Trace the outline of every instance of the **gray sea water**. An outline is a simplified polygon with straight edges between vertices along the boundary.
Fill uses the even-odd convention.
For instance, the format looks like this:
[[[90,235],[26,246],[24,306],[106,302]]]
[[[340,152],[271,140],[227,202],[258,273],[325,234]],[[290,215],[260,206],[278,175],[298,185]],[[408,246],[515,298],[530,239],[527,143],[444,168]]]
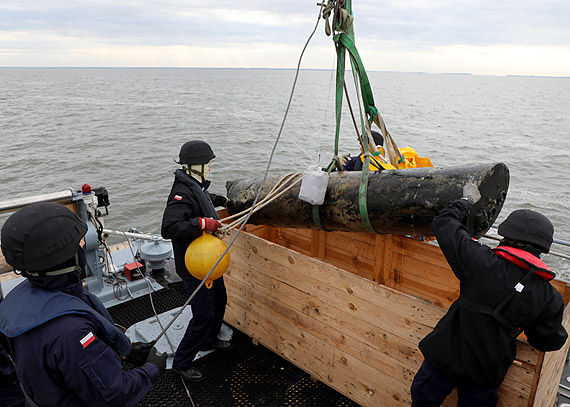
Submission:
[[[100,69],[48,68],[34,69],[0,68],[0,201],[72,188],[79,189],[83,183],[106,187],[110,195],[110,215],[106,220],[106,227],[123,230],[134,227],[145,233],[158,233],[180,146],[189,139],[203,139],[211,144],[217,156],[212,165],[212,192],[225,194],[225,180],[262,176],[284,115],[295,74],[293,70],[179,69]],[[570,117],[570,78],[480,76],[411,73],[368,72],[376,103],[389,129],[399,146],[412,145],[420,154],[429,156],[437,167],[482,162],[505,162],[510,169],[511,181],[506,202],[498,221],[503,220],[513,209],[528,208],[545,213],[555,225],[555,237],[570,241]],[[270,174],[302,171],[314,162],[324,166],[330,162],[334,140],[334,75],[329,71],[301,70],[290,111],[271,166]],[[358,153],[359,148],[348,110],[345,105],[339,153]],[[570,280],[570,261],[547,255],[544,260]],[[554,246],[553,250],[570,253],[567,247]]]

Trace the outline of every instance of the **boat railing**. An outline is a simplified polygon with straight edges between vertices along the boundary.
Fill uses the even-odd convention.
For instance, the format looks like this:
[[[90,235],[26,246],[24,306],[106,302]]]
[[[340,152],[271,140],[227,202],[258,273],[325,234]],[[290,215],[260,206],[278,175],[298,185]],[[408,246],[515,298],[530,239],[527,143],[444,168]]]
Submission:
[[[34,203],[43,202],[71,202],[73,199],[74,193],[72,189],[71,189],[51,193],[43,194],[22,198],[13,199],[0,202],[0,213],[10,212],[14,212],[26,206]]]
[[[570,242],[568,241],[563,240],[555,238],[553,239],[553,243],[562,245],[570,247]],[[498,225],[497,224],[493,224],[492,227],[494,229],[498,229]]]
[[[570,255],[568,255],[564,253],[559,252],[550,250],[549,254],[558,257],[570,260]],[[553,244],[555,244],[570,247],[570,242],[563,240],[555,238],[553,240]],[[491,235],[487,234],[483,237],[493,240],[498,241],[503,240],[501,239],[503,238],[498,235]],[[493,229],[498,229],[498,225],[493,223],[492,228]]]

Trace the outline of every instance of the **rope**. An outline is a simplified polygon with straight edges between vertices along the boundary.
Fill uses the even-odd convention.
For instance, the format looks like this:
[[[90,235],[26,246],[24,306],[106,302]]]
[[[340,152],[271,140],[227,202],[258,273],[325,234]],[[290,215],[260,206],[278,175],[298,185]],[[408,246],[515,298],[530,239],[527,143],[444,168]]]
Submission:
[[[182,383],[185,389],[186,393],[189,398],[192,405],[192,407],[196,407],[193,400],[190,392],[186,384],[185,380],[181,377]]]
[[[361,139],[357,124],[355,119],[354,114],[350,100],[348,90],[345,82],[343,85],[347,101],[347,104],[349,108],[350,114],[355,130],[357,138],[358,141],[362,149],[364,149],[363,143]]]
[[[138,272],[139,272],[147,284],[149,292],[148,294],[152,310],[161,329],[164,329],[162,322],[160,320],[153,301],[152,293],[153,289],[151,284],[148,279],[142,271],[138,265],[137,258],[133,250],[132,245],[130,240],[127,236],[125,232],[122,232],[127,239],[129,246],[130,251],[133,258],[137,267]],[[173,353],[176,351],[168,336],[165,334],[166,339]]]
[[[302,173],[293,173],[287,174],[281,177],[264,198],[251,207],[233,215],[227,217],[220,220],[223,223],[228,221],[237,217],[235,221],[229,224],[223,224],[218,230],[222,238],[224,236],[230,231],[245,221],[249,212],[254,213],[266,206],[288,191],[297,184],[302,181]],[[287,182],[292,184],[287,186]]]

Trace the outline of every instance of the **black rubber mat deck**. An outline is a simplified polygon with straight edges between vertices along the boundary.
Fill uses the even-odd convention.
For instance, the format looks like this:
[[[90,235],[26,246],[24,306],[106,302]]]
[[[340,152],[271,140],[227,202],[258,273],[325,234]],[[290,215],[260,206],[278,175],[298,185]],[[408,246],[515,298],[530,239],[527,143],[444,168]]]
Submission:
[[[196,365],[204,374],[206,379],[198,383],[187,383],[195,407],[256,406],[276,407],[287,406],[295,407],[342,406],[353,407],[358,405],[320,382],[314,384],[309,375],[261,345],[255,346],[249,337],[232,327],[234,348],[227,351],[216,351],[196,361]],[[168,369],[152,390],[138,406],[192,406],[180,377]],[[108,309],[116,323],[126,327],[153,315],[148,295]],[[182,283],[174,283],[168,288],[153,294],[153,301],[159,313],[182,305],[187,297]]]

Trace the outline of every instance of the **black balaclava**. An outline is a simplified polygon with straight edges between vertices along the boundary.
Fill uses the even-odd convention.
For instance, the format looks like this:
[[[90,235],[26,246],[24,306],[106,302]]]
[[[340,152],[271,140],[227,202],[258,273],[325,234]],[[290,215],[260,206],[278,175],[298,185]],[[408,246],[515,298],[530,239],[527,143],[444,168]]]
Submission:
[[[507,246],[515,248],[524,250],[530,253],[539,258],[543,251],[539,248],[533,244],[524,242],[516,241],[509,239],[502,239],[498,246]]]
[[[81,282],[78,271],[76,270],[67,273],[55,276],[32,276],[24,272],[21,274],[25,277],[34,285],[43,289],[50,290],[61,290],[73,295],[72,292],[66,291],[69,289],[75,287],[72,291],[78,290],[81,291]],[[68,267],[72,267],[76,266],[76,260],[75,256],[70,259],[54,267],[43,271],[46,272],[60,270]],[[78,266],[83,269],[86,263],[86,257],[84,249],[80,247],[77,253]]]

